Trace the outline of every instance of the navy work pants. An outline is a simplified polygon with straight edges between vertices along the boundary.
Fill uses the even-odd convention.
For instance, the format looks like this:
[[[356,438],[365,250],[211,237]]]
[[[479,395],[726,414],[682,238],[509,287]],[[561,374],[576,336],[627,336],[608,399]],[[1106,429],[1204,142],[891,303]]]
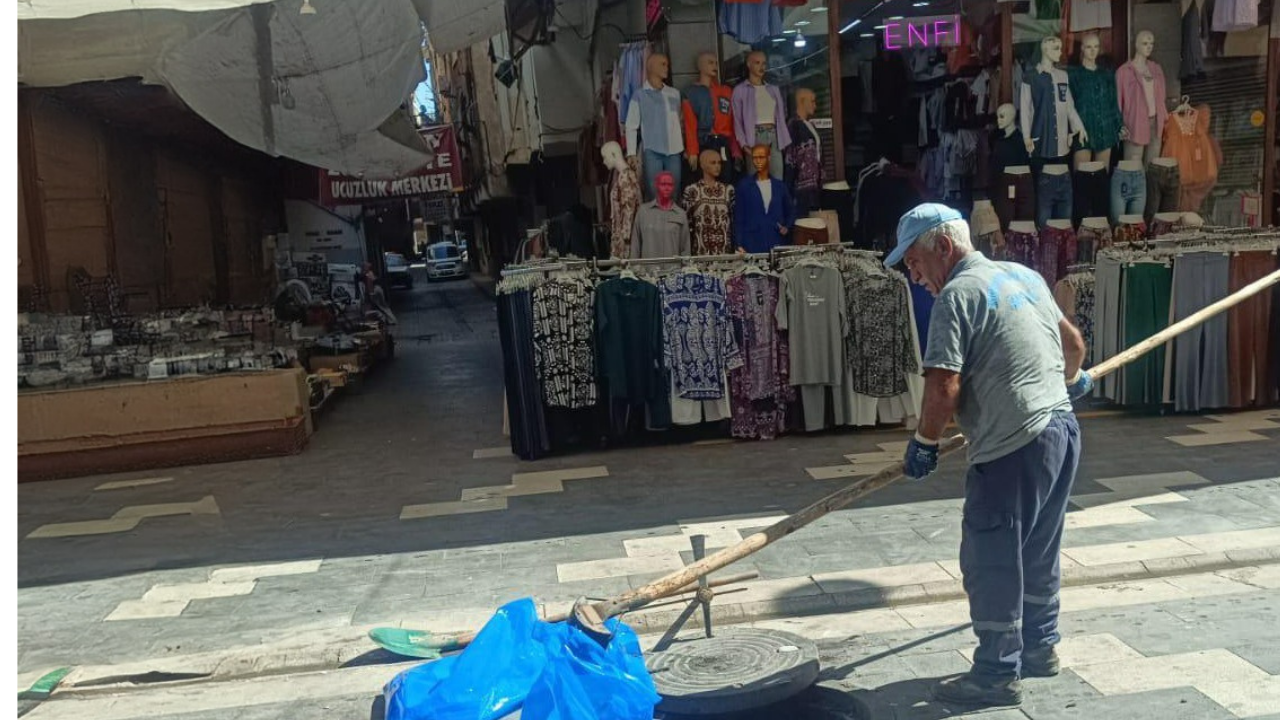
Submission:
[[[1058,413],[1036,439],[1012,453],[989,462],[972,465],[967,475],[960,562],[974,630],[980,642],[974,657],[974,673],[993,678],[1010,678],[1018,676],[1023,648],[1051,647],[1061,639],[1057,629],[1061,573],[1059,555],[1065,515],[1079,460],[1081,445],[1080,429],[1073,413]]]

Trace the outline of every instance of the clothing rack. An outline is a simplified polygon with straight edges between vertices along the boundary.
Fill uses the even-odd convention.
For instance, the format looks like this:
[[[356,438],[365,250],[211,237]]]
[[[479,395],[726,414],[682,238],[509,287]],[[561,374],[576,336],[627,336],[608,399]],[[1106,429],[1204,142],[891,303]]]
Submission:
[[[1248,232],[1198,231],[1178,233],[1153,239],[1143,244],[1125,247],[1115,246],[1099,250],[1100,256],[1124,262],[1131,262],[1147,260],[1167,260],[1184,254],[1202,252],[1213,253],[1270,252],[1274,254],[1280,251],[1280,228],[1269,228],[1263,231],[1252,229]]]

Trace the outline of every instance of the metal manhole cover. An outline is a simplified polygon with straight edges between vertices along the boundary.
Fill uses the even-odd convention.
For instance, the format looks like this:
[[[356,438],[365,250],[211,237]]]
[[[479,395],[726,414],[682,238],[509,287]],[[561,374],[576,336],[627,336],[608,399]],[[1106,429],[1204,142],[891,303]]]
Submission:
[[[787,632],[756,629],[727,629],[718,631],[716,637],[679,642],[664,652],[650,655],[646,662],[662,700],[658,707],[660,711],[685,715],[717,714],[742,711],[765,706],[788,698],[813,685],[819,674],[818,649],[810,640]]]

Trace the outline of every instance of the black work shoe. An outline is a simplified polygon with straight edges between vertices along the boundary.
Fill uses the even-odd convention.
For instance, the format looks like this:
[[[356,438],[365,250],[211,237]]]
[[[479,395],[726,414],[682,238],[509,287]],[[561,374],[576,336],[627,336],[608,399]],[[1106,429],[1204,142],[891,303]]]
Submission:
[[[1021,657],[1021,677],[1026,678],[1043,678],[1057,676],[1060,672],[1060,661],[1055,649],[1051,646],[1046,648],[1039,648],[1032,650],[1024,650]]]
[[[934,698],[940,701],[960,704],[991,707],[1017,706],[1022,702],[1021,684],[1017,678],[1003,679],[991,679],[968,673],[959,676],[941,681],[934,687]]]

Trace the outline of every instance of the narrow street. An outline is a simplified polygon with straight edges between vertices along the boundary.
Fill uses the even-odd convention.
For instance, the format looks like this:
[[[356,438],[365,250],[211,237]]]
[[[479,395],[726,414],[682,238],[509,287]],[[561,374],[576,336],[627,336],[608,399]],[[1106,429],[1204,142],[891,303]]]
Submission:
[[[689,535],[708,534],[710,547],[721,547],[895,458],[907,436],[898,430],[785,437],[774,442],[680,444],[586,452],[526,464],[509,455],[502,432],[502,381],[492,302],[469,282],[419,284],[392,298],[398,317],[396,358],[321,416],[310,447],[300,456],[138,474],[23,484],[19,489],[19,687],[53,668],[72,666],[87,685],[160,672],[195,683],[110,694],[85,688],[60,693],[28,714],[32,718],[361,718],[395,668],[363,636],[372,627],[389,625],[445,632],[476,628],[503,602],[531,595],[548,611],[584,595],[600,597],[628,590],[690,561]],[[1064,594],[1065,634],[1080,637],[1080,665],[1143,657],[1208,653],[1177,665],[1180,681],[1109,683],[1095,671],[1030,685],[1029,718],[1149,716],[1198,718],[1257,717],[1280,710],[1280,637],[1274,638],[1280,545],[1280,482],[1276,464],[1280,411],[1209,417],[1109,415],[1084,420],[1086,452],[1065,542],[1063,570],[1077,595]],[[924,678],[963,669],[960,651],[972,646],[956,562],[964,464],[949,462],[925,483],[899,483],[772,546],[725,572],[758,571],[760,578],[716,599],[716,622],[767,621],[811,634],[824,647],[824,677],[896,709],[876,717],[939,718],[953,715],[912,706]],[[628,616],[641,634],[662,633],[678,606]],[[1225,700],[1232,667],[1248,672],[1241,714]],[[941,628],[958,627],[943,640],[918,641]]]

